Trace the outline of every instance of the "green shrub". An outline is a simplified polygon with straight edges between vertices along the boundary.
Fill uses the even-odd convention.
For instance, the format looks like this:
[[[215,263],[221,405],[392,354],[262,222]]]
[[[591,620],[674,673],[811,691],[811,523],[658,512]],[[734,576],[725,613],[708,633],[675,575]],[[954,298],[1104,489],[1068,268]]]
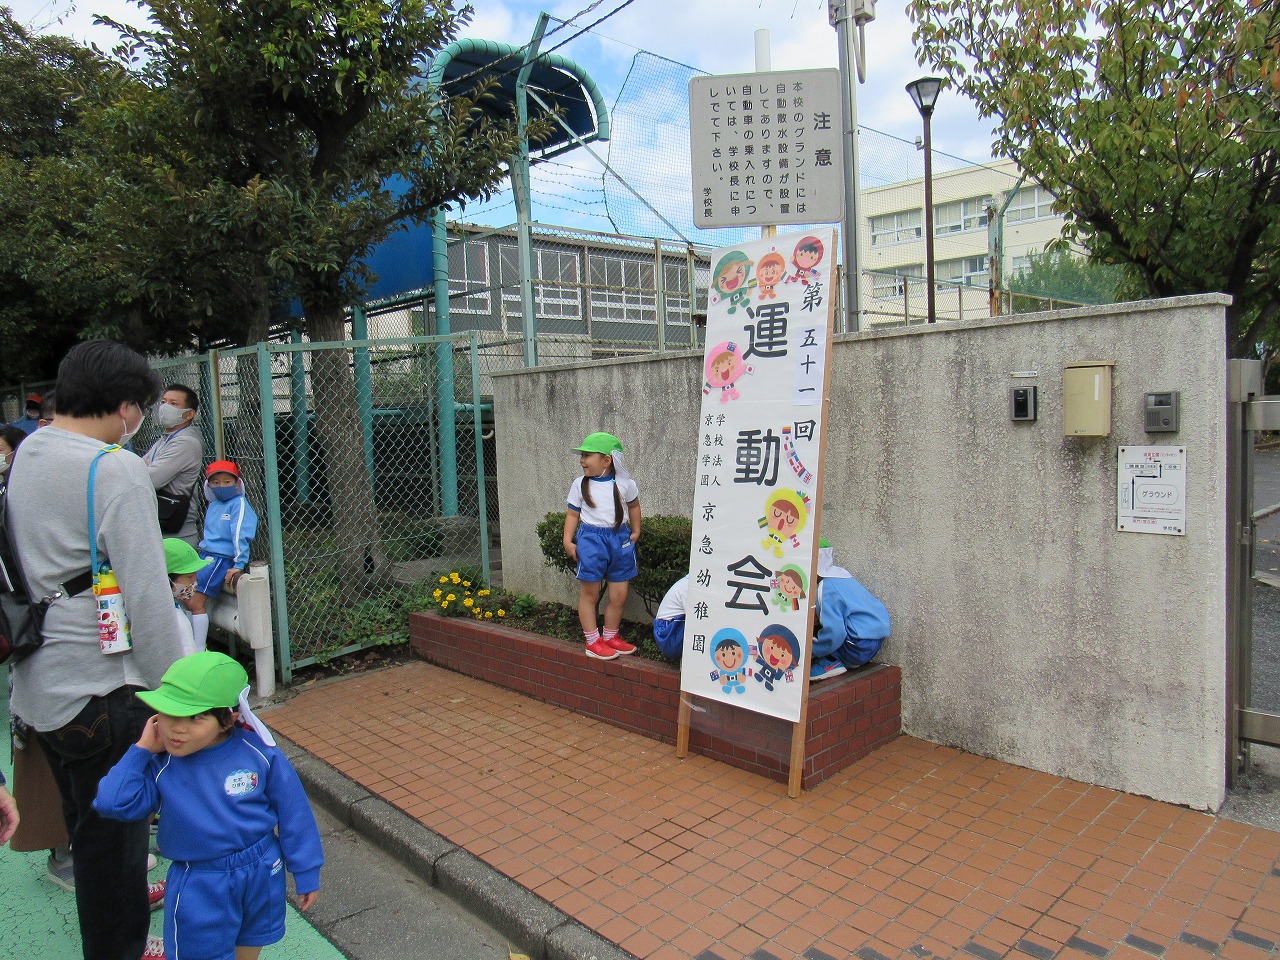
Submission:
[[[658,515],[643,518],[637,549],[639,574],[631,583],[632,590],[641,598],[649,615],[653,616],[665,593],[675,581],[688,573],[692,536],[692,521],[686,516]],[[536,530],[545,561],[549,566],[573,576],[576,567],[563,550],[564,511],[548,513],[538,524]]]

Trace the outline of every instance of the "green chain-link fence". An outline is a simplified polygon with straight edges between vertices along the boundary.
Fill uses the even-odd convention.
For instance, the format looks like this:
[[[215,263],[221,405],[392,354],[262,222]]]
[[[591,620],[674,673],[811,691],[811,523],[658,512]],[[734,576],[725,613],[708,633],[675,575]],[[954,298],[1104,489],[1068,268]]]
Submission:
[[[207,462],[226,457],[239,465],[248,498],[261,518],[251,553],[253,561],[267,563],[272,586],[277,659],[285,683],[297,667],[370,646],[403,639],[404,612],[420,606],[440,575],[460,569],[492,583],[495,566],[488,534],[497,529],[492,408],[481,389],[479,333],[453,336],[384,338],[330,344],[272,343],[153,363],[166,387],[178,382],[196,389],[201,399],[199,421]],[[371,311],[368,324],[382,332],[414,323],[423,305],[410,303]],[[133,445],[141,452],[158,436],[158,427],[150,418]],[[192,507],[202,515],[207,502],[199,491]]]

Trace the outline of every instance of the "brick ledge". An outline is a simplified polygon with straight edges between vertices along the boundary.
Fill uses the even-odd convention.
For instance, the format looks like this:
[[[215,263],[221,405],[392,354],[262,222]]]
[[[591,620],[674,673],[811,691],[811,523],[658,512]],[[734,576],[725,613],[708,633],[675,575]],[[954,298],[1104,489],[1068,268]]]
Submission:
[[[432,663],[672,745],[676,739],[680,673],[677,666],[630,656],[604,662],[587,657],[579,645],[498,624],[440,616],[425,611],[410,616],[410,642],[415,654]],[[900,697],[901,673],[897,666],[874,663],[811,687],[802,786],[809,789],[896,736],[901,730]],[[689,750],[780,782],[787,783],[792,723],[702,698],[697,703],[707,708],[694,719]]]

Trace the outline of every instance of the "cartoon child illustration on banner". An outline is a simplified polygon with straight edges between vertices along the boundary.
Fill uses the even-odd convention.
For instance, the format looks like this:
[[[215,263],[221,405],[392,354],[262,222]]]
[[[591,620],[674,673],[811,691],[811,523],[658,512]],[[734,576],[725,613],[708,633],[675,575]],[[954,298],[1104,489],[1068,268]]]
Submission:
[[[782,610],[797,611],[801,608],[799,601],[806,598],[806,574],[800,567],[794,564],[787,564],[776,572],[772,584],[775,591],[771,599],[774,605]]]
[[[720,403],[726,403],[730,400],[738,399],[740,394],[734,386],[740,378],[753,372],[754,368],[743,362],[740,348],[735,342],[725,341],[717,345],[707,352],[707,358],[704,365],[706,379],[703,391],[704,395],[709,395],[714,387],[720,387]]]
[[[756,281],[750,278],[753,262],[746,254],[739,250],[734,250],[723,257],[717,264],[711,285],[714,293],[713,300],[717,302],[727,299],[729,315],[735,313],[739,306],[745,307],[750,304],[749,288],[755,286]]]
[[[758,299],[762,302],[768,299],[776,299],[777,295],[775,288],[784,281],[787,272],[786,263],[782,255],[775,251],[771,251],[759,260],[755,267],[758,281]]]
[[[799,549],[800,543],[797,534],[805,527],[811,499],[804,492],[790,489],[780,489],[769,495],[765,502],[765,515],[758,520],[759,527],[767,530],[767,536],[761,543],[762,548],[771,549],[778,559],[784,556],[785,541],[789,541],[793,549]]]
[[[807,286],[811,280],[815,280],[821,275],[815,266],[823,259],[824,248],[822,242],[817,237],[807,236],[796,245],[793,254],[792,262],[796,269],[796,273],[786,279],[788,283],[799,282]]]
[[[800,644],[794,633],[785,625],[774,623],[765,627],[756,642],[752,645],[756,663],[755,678],[768,692],[773,692],[775,683],[782,681],[794,683],[794,669],[800,658]]]
[[[723,693],[728,694],[733,693],[742,694],[746,692],[742,680],[752,672],[746,667],[747,651],[747,643],[741,632],[733,628],[723,628],[712,637],[711,657],[717,668],[711,671],[711,680],[720,684]]]

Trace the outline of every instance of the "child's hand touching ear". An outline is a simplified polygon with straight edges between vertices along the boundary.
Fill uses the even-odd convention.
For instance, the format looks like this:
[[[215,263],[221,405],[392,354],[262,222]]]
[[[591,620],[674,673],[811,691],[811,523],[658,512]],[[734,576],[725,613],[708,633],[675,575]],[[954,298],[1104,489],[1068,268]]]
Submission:
[[[159,719],[158,715],[153,715],[146,723],[142,734],[137,742],[138,746],[154,754],[164,752],[162,740],[159,733],[158,726]]]

